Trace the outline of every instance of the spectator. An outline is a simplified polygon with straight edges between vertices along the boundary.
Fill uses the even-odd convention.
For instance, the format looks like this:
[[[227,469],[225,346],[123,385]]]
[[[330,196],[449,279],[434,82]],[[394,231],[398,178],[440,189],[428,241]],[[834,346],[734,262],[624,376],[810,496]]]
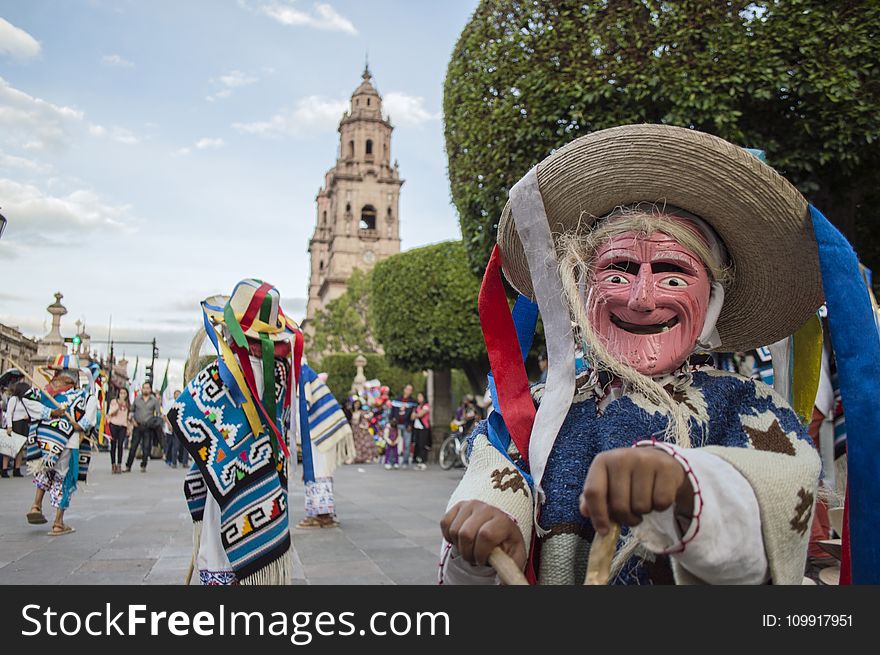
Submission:
[[[462,400],[462,403],[456,411],[455,416],[455,420],[458,424],[463,426],[464,434],[469,434],[472,429],[479,418],[478,408],[475,405],[473,397],[469,395],[465,395]]]
[[[417,396],[417,407],[412,413],[415,448],[414,459],[416,470],[426,470],[427,466],[427,455],[431,441],[430,420],[431,408],[424,395],[420,392]]]
[[[397,421],[398,428],[402,443],[403,452],[402,463],[403,468],[407,468],[410,462],[410,454],[412,439],[412,411],[417,405],[416,401],[412,398],[413,388],[412,384],[407,384],[404,388],[403,394],[394,402],[394,415]]]
[[[162,408],[164,435],[163,433],[165,447],[164,451],[166,465],[176,469],[181,462],[182,456],[181,451],[185,450],[179,440],[173,434],[172,428],[167,416],[168,412],[174,404],[169,402],[168,408]],[[180,394],[180,391],[174,391],[174,400],[176,401]]]
[[[108,412],[109,426],[111,439],[110,450],[112,473],[117,474],[122,472],[122,465],[123,451],[129,428],[131,406],[129,400],[128,391],[124,388],[120,388],[115,398],[111,400]]]
[[[384,456],[384,466],[387,471],[392,468],[396,469],[400,468],[399,459],[401,442],[399,426],[396,417],[392,417],[386,425],[383,438],[385,443]]]
[[[155,428],[152,419],[160,414],[160,403],[152,393],[152,388],[149,382],[142,384],[141,395],[136,398],[133,404],[133,419],[134,429],[126,465],[125,472],[130,472],[139,445],[142,452],[141,472],[145,472],[150,455],[152,434]]]
[[[354,400],[351,423],[354,439],[356,455],[354,461],[356,463],[368,463],[373,461],[376,457],[376,443],[369,429],[370,427],[371,412],[363,409],[360,400]]]
[[[29,390],[29,385],[22,381],[15,384],[7,402],[4,418],[4,427],[6,428],[7,436],[11,438],[13,445],[8,454],[4,454],[2,458],[2,469],[0,475],[4,478],[8,477],[7,467],[11,458],[13,462],[13,477],[23,477],[21,471],[22,449],[29,433],[31,417],[25,404],[22,400],[23,395]]]

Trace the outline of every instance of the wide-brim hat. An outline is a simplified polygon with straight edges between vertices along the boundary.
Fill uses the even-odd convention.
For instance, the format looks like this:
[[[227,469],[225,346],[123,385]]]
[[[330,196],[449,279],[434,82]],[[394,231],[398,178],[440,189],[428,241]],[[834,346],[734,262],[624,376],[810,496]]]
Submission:
[[[60,372],[62,371],[71,373],[78,377],[81,368],[78,356],[74,355],[58,355],[51,360],[46,367],[49,371]]]
[[[263,335],[274,341],[289,340],[297,331],[297,324],[284,314],[280,304],[280,292],[272,285],[257,279],[245,279],[236,284],[231,295],[214,295],[204,300],[201,304],[206,317],[215,325],[224,325],[231,331],[240,328],[245,336],[259,340]]]
[[[557,245],[559,235],[575,230],[592,231],[598,219],[618,208],[644,202],[683,209],[710,224],[726,247],[733,270],[733,281],[725,290],[724,303],[717,324],[721,344],[716,351],[745,351],[775,342],[794,333],[822,304],[823,296],[818,253],[807,201],[791,183],[748,151],[717,137],[689,129],[663,125],[642,124],[611,128],[580,137],[552,154],[536,167],[537,180],[551,232]],[[506,278],[519,293],[534,299],[531,273],[508,201],[500,219],[497,237]]]

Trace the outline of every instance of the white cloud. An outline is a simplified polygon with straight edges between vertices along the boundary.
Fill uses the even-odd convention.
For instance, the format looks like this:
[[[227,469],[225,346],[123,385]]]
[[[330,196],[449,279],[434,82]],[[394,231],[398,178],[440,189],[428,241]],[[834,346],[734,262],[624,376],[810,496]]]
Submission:
[[[70,140],[70,124],[80,122],[84,115],[82,111],[66,106],[60,106],[32,96],[13,87],[0,76],[0,141],[8,145],[39,150],[47,149],[56,150],[66,147]]]
[[[27,32],[13,25],[0,16],[0,53],[7,54],[17,59],[29,59],[35,57],[40,54],[41,50],[40,43]]]
[[[135,145],[141,142],[141,138],[125,128],[117,126],[111,126],[109,129],[97,124],[89,124],[88,131],[90,135],[100,138],[109,138],[118,143],[125,145]]]
[[[4,152],[0,151],[0,169],[3,169],[20,173],[45,174],[49,174],[52,170],[52,166],[48,164],[43,163],[30,159],[8,154]]]
[[[117,54],[113,54],[111,55],[106,55],[102,57],[101,62],[104,66],[122,68],[134,68],[134,63],[124,58]]]
[[[259,78],[247,74],[238,70],[234,70],[209,81],[216,86],[220,86],[222,88],[214,94],[206,96],[207,101],[212,102],[218,99],[222,99],[230,97],[234,89],[249,85],[259,81]]]
[[[401,92],[388,92],[383,99],[383,107],[387,115],[392,119],[395,124],[402,124],[417,125],[428,121],[439,120],[440,112],[432,113],[424,107],[424,98],[420,96],[414,96]]]
[[[201,150],[208,149],[212,149],[219,148],[225,145],[225,144],[222,138],[202,138],[195,143],[194,147]]]
[[[174,154],[183,156],[191,153],[193,149],[200,150],[217,149],[225,146],[225,141],[221,138],[209,138],[205,137],[197,141],[191,146],[181,148],[174,153]]]
[[[309,96],[298,101],[295,108],[282,110],[277,113],[267,121],[263,121],[248,123],[234,123],[232,127],[243,133],[273,138],[284,136],[300,136],[307,133],[335,130],[344,112],[349,106],[348,100],[336,100],[320,96]]]
[[[33,185],[20,183],[10,179],[0,178],[0,196],[3,200],[3,212],[9,221],[3,241],[15,245],[24,245],[32,248],[41,246],[68,245],[83,240],[90,231],[129,228],[131,224],[130,205],[110,205],[94,192],[88,189],[79,189],[62,196],[54,196]]]
[[[299,27],[308,27],[316,29],[331,31],[338,31],[354,35],[358,33],[352,22],[340,14],[328,3],[315,2],[312,13],[296,8],[294,0],[239,0],[239,5],[250,9],[271,18],[284,25]]]
[[[220,76],[219,81],[226,87],[232,88],[249,85],[259,80],[257,78],[246,74],[238,70],[234,70],[224,75]]]

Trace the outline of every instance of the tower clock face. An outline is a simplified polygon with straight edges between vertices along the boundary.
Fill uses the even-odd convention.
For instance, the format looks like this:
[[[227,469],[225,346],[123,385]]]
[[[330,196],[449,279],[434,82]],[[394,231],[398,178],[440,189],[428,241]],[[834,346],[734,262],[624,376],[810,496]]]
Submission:
[[[363,259],[366,264],[372,265],[375,261],[376,258],[374,252],[370,250],[366,250],[363,254]]]

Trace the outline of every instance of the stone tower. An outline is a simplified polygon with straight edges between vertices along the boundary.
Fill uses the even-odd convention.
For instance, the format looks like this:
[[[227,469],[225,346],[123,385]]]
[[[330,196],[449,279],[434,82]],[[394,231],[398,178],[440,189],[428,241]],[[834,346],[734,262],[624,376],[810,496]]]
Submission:
[[[311,269],[306,324],[331,301],[345,293],[347,281],[354,269],[369,270],[379,261],[400,251],[399,223],[399,194],[403,181],[399,175],[397,162],[391,163],[391,135],[393,127],[382,111],[382,99],[371,82],[372,77],[369,68],[365,67],[361,83],[351,96],[350,109],[343,115],[338,128],[340,138],[335,166],[325,173],[324,184],[316,196],[317,213],[315,230],[309,244]]]

